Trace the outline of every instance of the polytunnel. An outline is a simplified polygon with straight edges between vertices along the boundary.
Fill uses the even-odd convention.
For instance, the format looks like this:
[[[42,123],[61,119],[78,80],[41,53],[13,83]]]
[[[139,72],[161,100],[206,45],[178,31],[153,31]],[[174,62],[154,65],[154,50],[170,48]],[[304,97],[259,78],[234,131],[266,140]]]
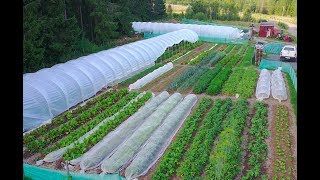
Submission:
[[[193,31],[197,33],[199,37],[208,38],[219,38],[234,39],[238,39],[242,37],[244,33],[240,29],[232,27],[226,26],[221,26],[203,25],[191,24],[169,23],[147,22],[132,22],[132,26],[135,32],[140,33],[147,33],[162,34],[183,29],[188,29]]]
[[[187,41],[194,44],[198,39],[197,33],[187,29],[182,29],[152,38],[138,41],[78,58],[64,63],[57,64],[50,68],[46,68],[33,73],[28,73],[23,75],[23,132],[28,131],[37,127],[45,121],[50,120],[65,111],[77,104],[93,96],[104,87],[119,82],[132,76],[153,65],[157,58],[161,56],[167,48],[182,41]]]

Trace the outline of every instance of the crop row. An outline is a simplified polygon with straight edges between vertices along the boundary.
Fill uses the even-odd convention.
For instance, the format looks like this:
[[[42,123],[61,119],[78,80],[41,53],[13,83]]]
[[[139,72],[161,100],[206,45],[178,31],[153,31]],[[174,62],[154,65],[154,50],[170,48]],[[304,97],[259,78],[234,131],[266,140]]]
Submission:
[[[208,161],[211,150],[215,137],[219,134],[222,129],[222,123],[228,112],[232,104],[231,99],[221,100],[222,99],[217,99],[214,104],[214,106],[203,121],[203,125],[200,127],[198,132],[195,138],[187,152],[185,156],[184,160],[180,165],[180,166],[177,170],[177,175],[185,179],[190,179],[196,177],[201,176],[203,167],[204,168]]]
[[[59,138],[70,133],[70,132],[84,124],[89,121],[103,111],[113,105],[123,97],[128,94],[128,89],[124,89],[117,92],[111,96],[102,101],[96,103],[96,105],[84,111],[74,118],[63,124],[62,124],[56,128],[52,129],[46,133],[32,141],[28,142],[30,143],[25,143],[26,147],[32,152],[34,152],[38,150],[42,150],[45,147]]]
[[[196,47],[200,48],[199,46],[203,45],[204,43],[202,40],[201,42],[193,44],[191,45],[193,46],[186,46],[185,49],[180,50],[178,53],[172,56],[171,57],[164,60],[165,63],[171,62],[182,56],[188,52],[189,51],[193,49],[195,50],[198,48]]]
[[[241,66],[250,66],[252,64],[252,60],[254,49],[255,48],[251,46],[249,47],[248,48],[244,57],[240,65]]]
[[[190,67],[186,70],[178,77],[171,82],[168,86],[168,90],[175,90],[188,79],[195,73],[197,72],[197,68],[193,66],[191,67]]]
[[[254,106],[255,112],[255,113],[251,121],[251,127],[249,131],[249,142],[248,146],[249,156],[248,164],[251,168],[248,170],[246,175],[241,178],[244,180],[254,179],[260,176],[262,176],[261,168],[266,159],[267,153],[267,145],[265,140],[269,135],[267,120],[267,109],[266,105],[262,102],[257,101]]]
[[[215,144],[214,149],[210,157],[209,163],[205,170],[207,179],[225,179],[227,180],[232,179],[240,172],[240,168],[242,151],[242,146],[241,148],[242,140],[241,136],[244,128],[246,124],[246,119],[249,114],[249,105],[247,101],[243,99],[241,99],[235,103],[224,124],[223,125],[224,130],[220,134],[218,137],[218,141]]]
[[[120,84],[119,82],[119,86],[121,87],[124,87],[129,85],[135,82],[139,79],[150,73],[156,69],[157,69],[163,66],[165,64],[157,64],[141,72],[126,80],[121,82]]]
[[[195,49],[191,53],[187,55],[181,63],[183,65],[189,64],[193,58],[197,58],[196,59],[198,58],[196,57],[203,58],[209,53],[212,52],[212,48],[209,52],[209,50],[212,46],[211,42],[210,44],[208,44],[210,43],[206,44],[206,46],[202,46]]]
[[[289,74],[287,72],[286,74],[286,78],[287,80],[290,93],[290,100],[292,105],[293,111],[294,109],[295,116],[297,119],[297,93],[295,89],[294,85],[291,79]]]
[[[163,61],[164,59],[166,62],[170,62],[167,60],[170,59],[174,60],[176,58],[170,58],[180,53],[181,52],[186,52],[190,50],[200,46],[204,44],[204,41],[198,41],[195,43],[182,42],[177,45],[175,45],[169,49],[168,49],[155,61],[158,63]]]
[[[116,90],[112,89],[108,91],[86,102],[87,103],[83,106],[77,106],[75,109],[67,111],[55,118],[51,121],[51,123],[43,125],[27,134],[23,137],[23,141],[24,143],[28,143],[35,140],[36,138],[45,134],[50,130],[70,120],[78,115],[84,111],[88,109],[94,105],[98,102],[103,100],[110,96],[111,96],[116,93]]]
[[[242,77],[237,86],[236,94],[237,92],[240,96],[241,97],[245,98],[249,98],[253,96],[254,95],[255,87],[258,77],[258,72],[254,69],[256,68],[248,67],[248,69],[247,67],[243,73]]]
[[[255,85],[258,77],[258,73],[257,72],[254,68],[249,67],[247,68],[235,68],[229,78],[223,86],[222,91],[223,94],[229,95],[233,95],[238,94],[242,97],[247,98],[251,97],[254,93]]]
[[[205,92],[206,90],[210,84],[210,83],[223,68],[234,56],[236,50],[233,50],[225,57],[220,61],[217,64],[212,70],[210,70],[201,76],[197,82],[196,81],[195,85],[193,89],[193,93],[194,92],[198,94]]]
[[[212,103],[212,99],[203,97],[191,115],[185,122],[181,129],[178,133],[175,140],[173,141],[169,147],[164,155],[163,155],[161,160],[151,177],[151,179],[155,180],[166,179],[174,175],[178,166],[179,162],[183,156],[185,152],[185,149],[189,143],[193,140],[194,136],[193,136],[198,126],[198,125],[201,121],[203,116]]]
[[[214,55],[215,57],[216,51],[216,50],[219,45],[217,45],[210,50],[208,50],[204,52],[197,56],[194,60],[190,61],[189,62],[190,65],[194,65],[200,62],[205,59],[205,58],[210,59],[211,56],[211,59]]]
[[[110,132],[123,122],[125,120],[136,112],[137,112],[139,108],[143,106],[152,96],[152,95],[149,91],[136,101],[133,102],[126,107],[115,116],[113,120],[107,122],[101,126],[99,127],[100,128],[88,137],[81,143],[76,143],[74,147],[69,149],[64,153],[63,157],[67,160],[71,160],[79,157],[88,150],[100,141]]]
[[[212,95],[216,95],[220,93],[223,85],[224,83],[228,78],[232,71],[231,69],[227,67],[220,71],[218,75],[211,81],[209,86],[206,92],[207,94]]]
[[[288,110],[285,106],[280,104],[281,105],[277,105],[276,111],[275,124],[275,139],[274,139],[276,147],[272,147],[275,148],[275,152],[274,156],[275,158],[273,166],[274,166],[274,171],[273,178],[276,179],[288,179],[286,178],[292,179],[293,177],[293,162],[294,160],[291,147],[291,142],[289,126],[289,117]]]
[[[233,44],[229,44],[228,46],[224,51],[225,53],[229,53],[233,48],[235,45]]]
[[[222,91],[223,94],[228,95],[232,95],[236,94],[237,87],[243,75],[244,71],[244,69],[242,68],[235,68],[229,78],[223,86]]]
[[[80,121],[76,122],[76,123],[64,126],[63,126],[55,132],[63,132],[64,138],[59,140],[59,141],[54,142],[51,146],[49,146],[42,151],[47,154],[55,150],[59,149],[68,145],[75,141],[85,134],[91,130],[102,121],[107,118],[113,115],[119,111],[121,109],[130,101],[137,97],[139,93],[137,92],[130,92],[129,94],[124,97],[112,106],[105,110],[98,113],[100,114],[96,116],[96,117],[88,119],[86,119],[86,122]],[[46,141],[42,142],[40,140],[40,143],[45,143],[49,144],[51,143]],[[72,125],[77,124],[76,127]],[[47,138],[51,138],[50,136]],[[54,136],[53,138],[58,136]]]

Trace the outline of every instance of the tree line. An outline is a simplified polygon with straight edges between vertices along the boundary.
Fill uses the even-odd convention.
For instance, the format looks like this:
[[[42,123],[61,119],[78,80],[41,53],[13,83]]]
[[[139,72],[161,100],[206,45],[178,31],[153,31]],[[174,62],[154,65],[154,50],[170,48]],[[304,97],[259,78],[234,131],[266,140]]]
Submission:
[[[243,19],[246,20],[250,19],[252,13],[258,13],[274,15],[296,17],[297,13],[297,0],[166,0],[166,3],[170,4],[176,4],[189,5],[185,15],[188,18],[193,18],[205,20],[205,19],[224,20],[240,20],[239,11],[244,13]],[[169,6],[169,13],[171,10]]]
[[[131,25],[131,21],[151,21],[161,19],[165,17],[165,5],[164,0],[23,0],[23,73],[34,72],[40,69],[53,66],[58,63],[62,63],[75,58],[119,45],[127,43],[134,40],[131,36],[134,34]],[[125,39],[121,42],[116,40],[120,38]]]

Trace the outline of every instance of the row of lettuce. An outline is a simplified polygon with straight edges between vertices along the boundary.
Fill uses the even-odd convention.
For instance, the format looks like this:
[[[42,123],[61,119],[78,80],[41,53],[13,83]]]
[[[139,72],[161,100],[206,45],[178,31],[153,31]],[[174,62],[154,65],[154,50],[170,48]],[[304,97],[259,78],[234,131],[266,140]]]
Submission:
[[[214,105],[211,99],[204,97],[190,116],[186,121],[176,138],[171,144],[163,156],[155,170],[151,175],[151,179],[170,179],[175,177],[182,179],[234,179],[237,175],[242,174],[242,179],[266,178],[262,171],[263,165],[266,159],[266,144],[265,140],[268,136],[267,130],[267,105],[261,102],[256,102],[254,106],[254,116],[251,120],[252,124],[249,131],[250,135],[248,148],[249,156],[249,168],[241,171],[243,148],[243,131],[247,124],[247,120],[249,116],[249,103],[245,99],[241,99],[233,103],[230,98],[224,99],[215,99]]]

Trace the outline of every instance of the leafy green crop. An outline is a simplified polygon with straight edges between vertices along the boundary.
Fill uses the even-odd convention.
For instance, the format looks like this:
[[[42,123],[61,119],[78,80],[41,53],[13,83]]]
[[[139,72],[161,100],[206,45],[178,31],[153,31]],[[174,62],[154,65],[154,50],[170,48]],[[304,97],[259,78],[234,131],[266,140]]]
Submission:
[[[100,128],[88,137],[81,143],[75,143],[74,147],[67,150],[63,155],[64,159],[67,160],[71,160],[79,157],[88,150],[105,137],[108,133],[114,129],[119,125],[125,120],[136,112],[137,112],[139,108],[143,106],[152,96],[153,95],[149,92],[148,92],[136,101],[133,102],[126,107],[125,107],[123,111],[120,111],[118,115],[116,115],[114,119],[105,123],[105,124],[99,127]]]
[[[186,179],[191,179],[194,177],[201,176],[202,170],[206,165],[209,158],[210,153],[215,137],[219,134],[222,129],[222,122],[226,116],[232,104],[231,98],[229,98],[225,100],[217,99],[215,102],[213,107],[203,121],[203,125],[200,127],[198,132],[195,138],[187,152],[185,156],[184,160],[180,165],[180,166],[177,170],[177,175]]]
[[[117,92],[116,90],[112,89],[108,91],[86,102],[87,103],[83,106],[77,106],[75,109],[67,111],[63,113],[57,117],[52,120],[50,124],[46,124],[38,128],[27,134],[23,137],[23,142],[26,143],[26,144],[31,142],[32,141],[36,140],[36,138],[45,134],[51,129],[60,125],[66,122],[75,117],[80,113],[88,109],[93,106],[98,102],[112,95]]]
[[[251,121],[252,122],[251,127],[249,131],[250,136],[249,141],[248,149],[249,153],[249,159],[248,163],[250,166],[250,168],[245,176],[241,177],[244,180],[254,179],[262,175],[261,168],[266,159],[267,153],[267,145],[265,139],[269,136],[267,115],[267,109],[266,105],[262,102],[256,102],[254,106],[255,109],[255,113]]]
[[[66,146],[70,144],[79,138],[92,129],[102,121],[106,118],[111,116],[118,112],[120,109],[124,107],[127,103],[133,99],[138,96],[139,92],[130,92],[129,94],[124,97],[112,106],[109,108],[103,111],[97,116],[91,119],[91,118],[85,121],[89,121],[87,123],[79,121],[75,122],[74,121],[74,126],[69,126],[71,125],[65,126],[61,126],[62,130],[58,129],[59,130],[55,132],[61,132],[65,131],[65,133],[63,133],[68,135],[59,141],[55,142],[53,145],[48,147],[43,150],[46,154],[50,152]],[[80,125],[81,126],[76,129],[74,128],[78,126],[79,123]]]
[[[193,140],[194,136],[193,135],[197,128],[202,118],[202,117],[210,106],[213,100],[203,97],[195,109],[190,116],[185,122],[181,129],[178,133],[175,140],[172,143],[168,148],[165,154],[163,155],[161,160],[159,164],[156,168],[154,172],[151,177],[152,180],[158,180],[167,179],[173,175],[176,171],[178,165],[185,152],[185,149],[189,143]]]
[[[207,94],[211,95],[215,95],[219,94],[222,88],[222,86],[224,83],[228,78],[231,72],[232,72],[230,68],[224,68],[210,83],[210,84],[206,92]]]
[[[39,137],[35,140],[28,143],[25,143],[26,147],[32,152],[34,152],[38,150],[43,150],[46,146],[60,138],[68,134],[73,130],[84,124],[89,121],[94,117],[96,116],[104,110],[108,108],[118,101],[127,94],[128,94],[128,90],[126,89],[122,89],[111,96],[107,98],[102,101],[97,102],[96,105],[84,111],[77,116],[73,118],[67,122],[63,124],[62,124],[56,128],[46,132],[46,133]]]
[[[224,130],[220,134],[218,137],[218,141],[215,144],[213,152],[210,157],[209,163],[206,168],[206,179],[223,179],[227,180],[232,179],[239,173],[240,169],[242,150],[241,146],[242,142],[241,138],[242,132],[246,124],[246,119],[249,114],[249,105],[247,101],[243,99],[239,99],[234,105],[231,112],[229,113],[225,122],[223,125]]]

